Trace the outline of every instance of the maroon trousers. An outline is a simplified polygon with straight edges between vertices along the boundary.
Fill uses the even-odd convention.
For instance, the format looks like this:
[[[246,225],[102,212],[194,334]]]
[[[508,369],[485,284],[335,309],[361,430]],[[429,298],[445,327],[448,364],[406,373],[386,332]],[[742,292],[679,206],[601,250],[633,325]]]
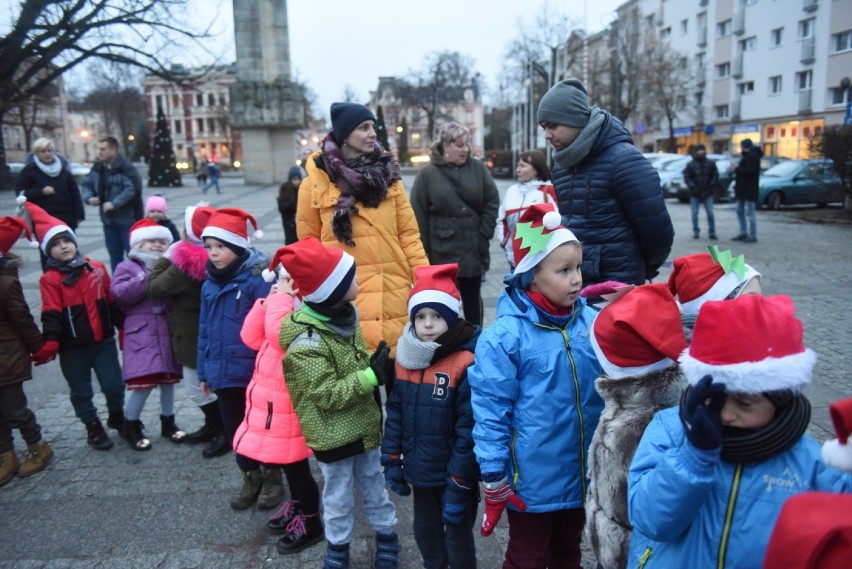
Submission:
[[[524,513],[506,509],[509,526],[509,542],[504,562],[503,569],[581,569],[581,541],[585,518],[584,509],[579,508],[542,513]]]

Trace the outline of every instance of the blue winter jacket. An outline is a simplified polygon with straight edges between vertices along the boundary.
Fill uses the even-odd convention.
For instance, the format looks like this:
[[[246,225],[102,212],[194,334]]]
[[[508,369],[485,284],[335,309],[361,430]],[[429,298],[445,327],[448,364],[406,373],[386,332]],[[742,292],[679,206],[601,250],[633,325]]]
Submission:
[[[664,201],[657,172],[635,147],[628,131],[618,119],[603,110],[605,121],[597,140],[587,156],[573,168],[566,170],[557,164],[554,169],[552,179],[564,225],[574,232],[583,245],[583,259],[582,270],[584,284],[613,280],[639,285],[657,275],[659,266],[666,260],[673,242],[674,229]]]
[[[583,298],[575,302],[573,315],[564,330],[543,321],[525,291],[510,287],[499,297],[497,310],[498,318],[480,337],[475,350],[475,361],[468,374],[475,422],[473,432],[475,453],[482,473],[506,472],[514,491],[527,503],[527,512],[544,512],[583,507],[587,484],[586,478],[588,449],[604,405],[595,388],[595,380],[602,372],[590,343],[589,331],[596,312],[586,306]]]
[[[241,339],[240,332],[245,318],[257,298],[266,298],[270,289],[270,284],[264,281],[261,275],[262,270],[268,266],[269,261],[265,254],[251,247],[249,258],[228,282],[221,284],[208,276],[202,285],[198,343],[197,367],[199,380],[206,381],[210,389],[216,389],[247,386],[253,374],[257,352],[247,347]]]
[[[808,491],[852,492],[852,476],[828,467],[821,461],[819,444],[806,434],[788,451],[763,462],[738,465],[722,461],[715,464],[702,460],[686,442],[677,407],[658,412],[645,431],[631,465],[628,480],[628,512],[634,529],[630,547],[628,567],[662,568],[705,567],[732,569],[761,567],[770,536],[783,504],[792,495]]]
[[[469,342],[453,353],[425,369],[405,370],[397,363],[394,387],[386,405],[386,418],[382,454],[402,454],[405,479],[416,487],[444,487],[448,474],[472,482],[479,479],[479,471],[473,451],[472,427],[474,422],[470,399],[470,387],[467,378],[467,368],[480,333],[478,329]],[[409,333],[409,323],[403,333]]]

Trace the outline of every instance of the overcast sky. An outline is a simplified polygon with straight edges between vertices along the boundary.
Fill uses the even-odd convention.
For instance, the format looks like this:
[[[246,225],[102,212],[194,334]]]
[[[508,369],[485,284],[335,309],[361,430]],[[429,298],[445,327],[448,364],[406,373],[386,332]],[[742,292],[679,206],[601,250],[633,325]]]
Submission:
[[[533,24],[536,9],[543,10],[544,0],[432,0],[428,2],[413,2],[409,0],[288,0],[288,8],[292,70],[295,77],[308,84],[317,95],[319,111],[327,114],[331,102],[342,99],[346,85],[365,103],[370,91],[376,89],[379,76],[402,76],[421,65],[428,53],[443,50],[457,51],[472,57],[488,88],[493,89],[502,70],[507,45],[518,33],[519,20]],[[549,0],[550,11],[559,11],[582,27],[585,21],[590,32],[600,31],[614,18],[613,10],[625,0]],[[216,42],[221,50],[233,43],[231,0],[217,0],[220,10],[215,26],[222,34]],[[225,60],[232,60],[234,51],[224,53]],[[193,0],[200,5],[210,6],[211,1]]]

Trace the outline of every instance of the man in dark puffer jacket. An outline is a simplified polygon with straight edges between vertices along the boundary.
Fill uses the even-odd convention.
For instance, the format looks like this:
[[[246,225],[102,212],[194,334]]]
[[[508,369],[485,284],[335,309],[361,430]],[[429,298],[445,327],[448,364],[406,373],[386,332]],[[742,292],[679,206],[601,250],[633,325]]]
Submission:
[[[577,79],[571,78],[557,84],[546,93],[539,104],[538,121],[552,147],[555,164],[552,179],[564,225],[573,231],[583,244],[583,257],[582,271],[584,284],[613,280],[640,285],[653,278],[671,250],[674,231],[664,200],[656,171],[634,146],[630,134],[620,120],[596,106],[589,107],[585,86]]]

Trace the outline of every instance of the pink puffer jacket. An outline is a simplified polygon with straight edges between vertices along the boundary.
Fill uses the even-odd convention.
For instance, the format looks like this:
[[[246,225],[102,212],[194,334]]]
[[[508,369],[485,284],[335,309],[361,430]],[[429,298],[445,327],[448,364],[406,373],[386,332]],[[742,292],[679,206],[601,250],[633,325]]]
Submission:
[[[247,387],[245,416],[235,435],[234,448],[236,452],[261,462],[273,464],[289,464],[303,460],[313,454],[307,446],[284,379],[282,364],[284,353],[280,348],[278,338],[282,320],[293,308],[293,297],[283,293],[271,293],[267,298],[257,300],[245,319],[241,331],[241,339],[249,348],[258,350],[253,376]]]

